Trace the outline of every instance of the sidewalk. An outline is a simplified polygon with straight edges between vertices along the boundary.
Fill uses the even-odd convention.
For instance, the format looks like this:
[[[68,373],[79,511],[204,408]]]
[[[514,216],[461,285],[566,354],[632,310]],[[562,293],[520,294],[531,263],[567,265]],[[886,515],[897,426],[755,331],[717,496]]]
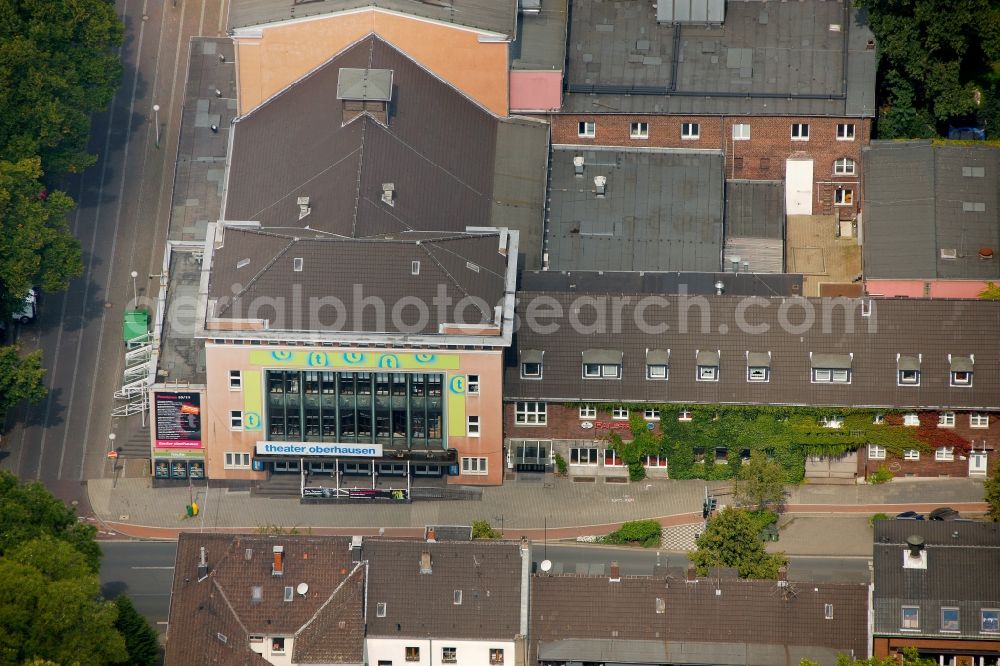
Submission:
[[[556,539],[608,533],[625,521],[653,517],[666,526],[700,522],[704,487],[715,488],[727,485],[723,482],[650,480],[626,485],[572,483],[566,479],[557,479],[551,488],[537,482],[513,482],[484,490],[481,501],[420,501],[409,504],[302,505],[295,499],[273,499],[202,485],[193,488],[202,513],[193,519],[185,517],[185,506],[190,502],[188,487],[152,489],[148,478],[120,478],[114,488],[110,479],[90,480],[88,490],[92,512],[107,528],[131,536],[149,538],[174,538],[178,532],[207,530],[234,532],[273,529],[311,531],[318,534],[421,536],[425,525],[466,525],[483,518],[498,528],[502,526],[506,535]],[[882,511],[890,513],[911,509],[926,511],[945,504],[964,512],[984,512],[982,482],[968,479],[936,479],[931,482],[896,482],[880,486],[799,486],[791,489],[786,514],[872,513]]]

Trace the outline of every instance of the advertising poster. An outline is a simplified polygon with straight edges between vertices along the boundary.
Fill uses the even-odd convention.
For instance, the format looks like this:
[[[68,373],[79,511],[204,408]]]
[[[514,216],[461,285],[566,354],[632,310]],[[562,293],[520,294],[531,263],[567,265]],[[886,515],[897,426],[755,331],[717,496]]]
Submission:
[[[201,448],[200,394],[196,392],[154,392],[156,440],[156,448]]]

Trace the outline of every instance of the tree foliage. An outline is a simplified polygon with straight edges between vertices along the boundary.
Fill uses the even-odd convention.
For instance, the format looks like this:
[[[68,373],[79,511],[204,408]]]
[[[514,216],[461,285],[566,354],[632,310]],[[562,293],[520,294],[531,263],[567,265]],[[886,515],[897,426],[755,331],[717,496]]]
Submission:
[[[865,9],[878,43],[881,109],[879,121],[879,138],[916,138],[933,136],[935,123],[942,127],[952,122],[976,116],[980,109],[989,108],[996,91],[991,65],[1000,58],[1000,7],[994,0],[855,0],[858,6]]]
[[[661,543],[662,533],[662,527],[658,521],[650,519],[645,520],[627,521],[617,530],[601,538],[600,542],[607,544],[640,544],[646,547],[655,547]]]
[[[921,658],[915,648],[909,647],[904,649],[901,660],[895,656],[881,657],[871,657],[863,659],[855,658],[842,654],[838,656],[837,666],[936,666],[937,661],[929,658]],[[809,659],[802,659],[799,666],[819,666],[819,663]]]
[[[737,568],[740,578],[763,579],[773,579],[777,577],[779,568],[788,563],[783,553],[768,553],[758,535],[758,529],[752,516],[746,510],[727,507],[709,520],[705,530],[696,541],[696,550],[688,553],[689,559],[695,564],[698,574],[702,576],[708,575],[711,569],[717,567]]]
[[[486,520],[475,520],[472,525],[472,539],[499,539],[503,536],[499,531],[492,527],[490,523]]]
[[[124,595],[120,595],[115,600],[118,612],[116,627],[124,639],[128,658],[125,663],[129,666],[155,666],[159,659],[159,645],[157,635],[146,619],[136,611],[130,599]]]
[[[985,300],[993,300],[995,301],[1000,300],[1000,285],[998,285],[993,282],[987,282],[985,287],[978,295],[979,298]]]
[[[735,497],[737,504],[748,509],[759,510],[769,509],[781,505],[785,499],[784,482],[785,472],[779,464],[767,458],[763,451],[752,451],[749,461],[742,465],[737,475],[737,481],[735,487]]]
[[[18,348],[13,346],[2,346],[0,350],[0,414],[13,405],[23,400],[31,402],[37,402],[44,398],[47,393],[43,380],[45,371],[41,366],[42,355],[39,350],[23,357],[19,352]]]
[[[988,506],[988,515],[990,519],[995,522],[1000,522],[1000,460],[995,465],[989,477],[984,483],[984,496]]]

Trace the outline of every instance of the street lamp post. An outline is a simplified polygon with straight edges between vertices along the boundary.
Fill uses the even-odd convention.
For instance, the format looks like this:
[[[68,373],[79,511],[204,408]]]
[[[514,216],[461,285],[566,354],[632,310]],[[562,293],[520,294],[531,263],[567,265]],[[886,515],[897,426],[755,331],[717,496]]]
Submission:
[[[109,446],[109,456],[112,451],[115,451],[115,446],[116,434],[112,432],[108,434]],[[115,481],[115,475],[117,464],[117,457],[112,457],[112,470],[113,486]]]
[[[134,303],[134,307],[138,307],[137,288],[137,284],[136,280],[138,275],[137,271],[133,270],[130,275],[132,279],[133,285]]]
[[[152,108],[154,112],[155,134],[156,140],[156,147],[159,148],[160,146],[160,127],[159,123],[158,114],[160,108],[158,104],[154,104]]]

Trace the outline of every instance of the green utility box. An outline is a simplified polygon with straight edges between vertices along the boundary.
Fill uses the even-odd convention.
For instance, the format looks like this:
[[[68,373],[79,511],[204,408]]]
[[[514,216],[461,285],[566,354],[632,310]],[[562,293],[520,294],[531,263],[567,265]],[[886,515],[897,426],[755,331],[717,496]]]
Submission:
[[[148,315],[145,311],[139,310],[128,310],[124,312],[123,323],[123,340],[126,345],[145,337],[148,332]]]

